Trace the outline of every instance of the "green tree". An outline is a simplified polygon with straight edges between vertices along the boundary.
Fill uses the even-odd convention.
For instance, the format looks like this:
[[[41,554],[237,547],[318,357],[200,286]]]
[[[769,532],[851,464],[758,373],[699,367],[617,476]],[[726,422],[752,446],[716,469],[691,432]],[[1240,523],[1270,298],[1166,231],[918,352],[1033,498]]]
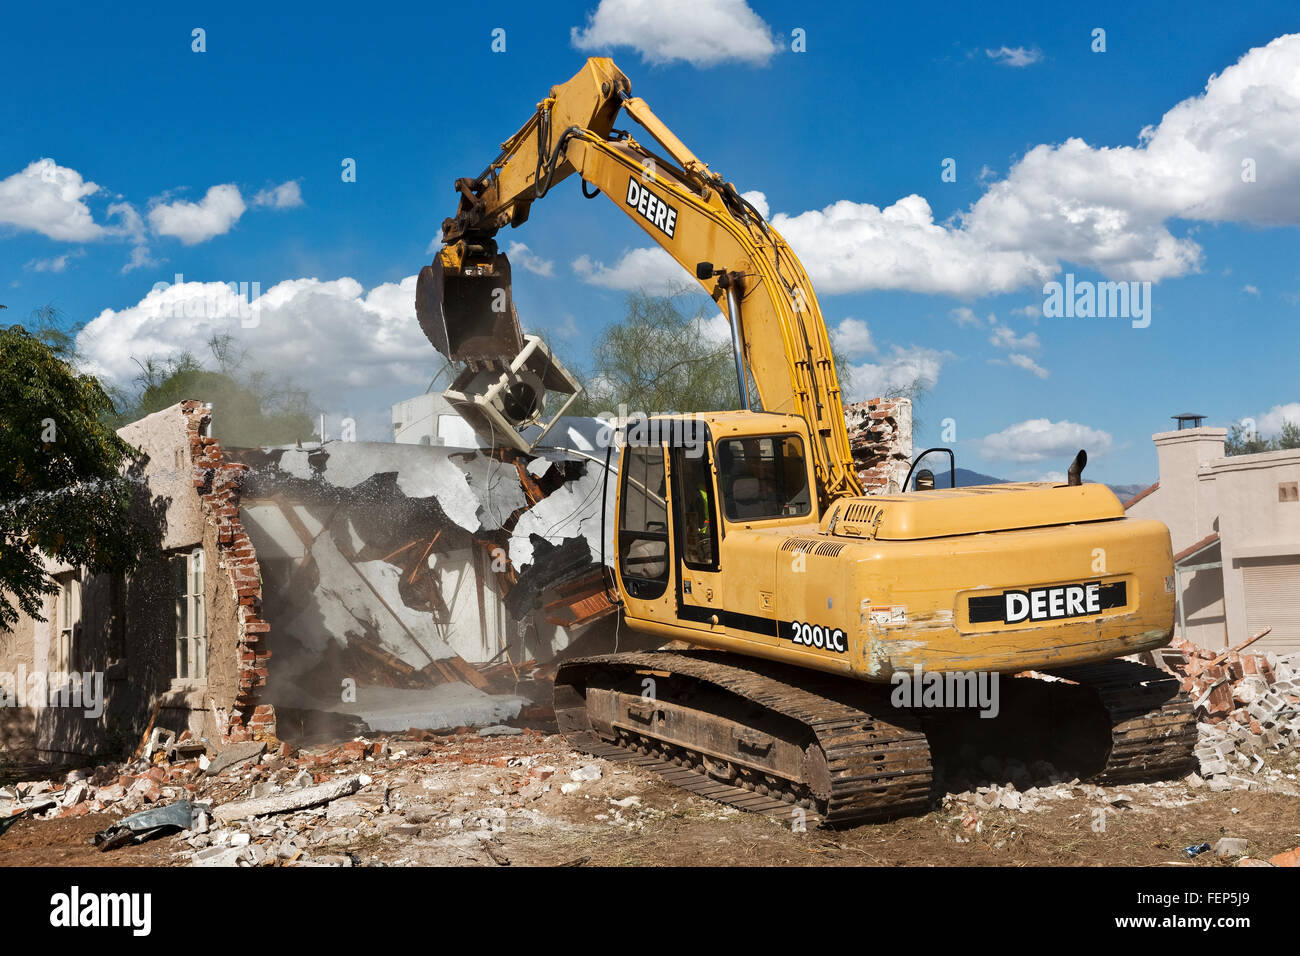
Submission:
[[[42,596],[56,590],[45,571],[44,556],[96,573],[129,571],[143,553],[157,544],[150,525],[131,518],[138,484],[132,479],[140,454],[116,434],[106,420],[114,411],[112,400],[94,377],[77,373],[66,357],[70,345],[44,342],[41,336],[16,325],[0,331],[0,542],[0,627],[12,627],[20,612],[42,620]]]
[[[683,292],[668,296],[652,296],[641,290],[628,295],[626,318],[604,330],[595,343],[591,365],[583,370],[566,360],[565,365],[578,376],[585,390],[571,414],[588,415],[617,411],[621,404],[632,412],[658,413],[718,411],[738,408],[740,403],[731,338],[710,334],[709,323],[717,313],[714,304],[697,293]],[[834,355],[842,391],[847,389],[851,365],[840,354]],[[758,407],[757,394],[750,394],[754,407]]]
[[[1230,426],[1228,435],[1225,440],[1225,453],[1229,456],[1249,454],[1286,449],[1300,448],[1300,424],[1287,420],[1282,423],[1280,434],[1271,438],[1266,438],[1253,429],[1246,430],[1240,423],[1235,423]]]
[[[77,324],[65,327],[64,314],[51,303],[33,310],[24,326],[35,337],[50,348],[57,356],[75,365],[79,358],[76,346],[76,337],[84,326]]]
[[[290,443],[312,437],[313,425],[307,392],[293,387],[272,385],[265,373],[254,371],[238,376],[247,356],[236,350],[231,336],[215,336],[207,342],[217,365],[217,370],[207,369],[188,351],[166,359],[151,356],[135,360],[141,371],[134,382],[139,390],[138,398],[118,418],[124,423],[167,408],[186,398],[212,403],[214,410],[212,432],[226,444],[247,447]]]
[[[712,341],[705,332],[705,324],[679,306],[699,299],[697,295],[652,296],[640,291],[629,294],[625,319],[604,329],[594,345],[591,366],[583,376],[586,391],[583,414],[617,410],[621,404],[631,411],[651,413],[710,411],[737,407],[739,402],[730,341]]]

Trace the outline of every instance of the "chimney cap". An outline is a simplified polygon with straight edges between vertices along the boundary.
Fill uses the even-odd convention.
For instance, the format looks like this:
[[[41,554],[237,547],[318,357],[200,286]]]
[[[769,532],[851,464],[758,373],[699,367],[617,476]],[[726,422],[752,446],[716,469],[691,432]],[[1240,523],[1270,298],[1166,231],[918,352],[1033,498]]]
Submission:
[[[1170,417],[1178,422],[1178,429],[1182,430],[1186,428],[1197,428],[1201,426],[1207,416],[1196,413],[1182,413]]]

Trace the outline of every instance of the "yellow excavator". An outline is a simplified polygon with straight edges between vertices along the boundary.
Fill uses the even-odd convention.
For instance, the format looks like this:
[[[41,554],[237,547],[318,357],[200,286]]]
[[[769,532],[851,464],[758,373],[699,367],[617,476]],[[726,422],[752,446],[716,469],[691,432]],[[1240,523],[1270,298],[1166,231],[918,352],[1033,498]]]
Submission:
[[[419,277],[416,314],[438,350],[468,363],[464,378],[487,378],[518,422],[537,411],[543,376],[522,377],[515,357],[523,347],[510,294],[509,265],[494,239],[500,229],[525,223],[532,204],[575,173],[589,199],[603,194],[694,277],[731,323],[741,408],[734,411],[643,419],[629,424],[619,453],[614,572],[627,626],[679,649],[616,653],[565,661],[556,673],[554,699],[560,729],[579,750],[636,763],[689,790],[748,810],[831,824],[854,823],[929,808],[939,770],[1001,754],[1107,783],[1155,778],[1189,771],[1196,732],[1192,704],[1165,670],[1118,658],[1161,647],[1172,638],[1174,602],[1170,537],[1163,523],[1130,519],[1107,487],[1081,482],[1082,452],[1065,483],[1023,483],[864,495],[854,464],[827,328],[803,264],[750,201],[691,152],[639,98],[611,59],[591,58],[571,80],[554,88],[479,177],[458,180],[459,210],[443,223],[443,248]],[[975,677],[998,674],[996,718],[950,699]],[[614,126],[621,111],[642,128],[660,152]],[[940,691],[897,701],[904,681]]]

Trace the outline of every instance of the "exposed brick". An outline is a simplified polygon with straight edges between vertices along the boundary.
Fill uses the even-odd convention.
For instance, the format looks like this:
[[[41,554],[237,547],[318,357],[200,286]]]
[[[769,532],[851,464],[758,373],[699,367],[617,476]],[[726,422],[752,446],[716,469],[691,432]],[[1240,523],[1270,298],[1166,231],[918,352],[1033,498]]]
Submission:
[[[218,438],[201,434],[210,420],[210,413],[199,401],[187,400],[182,403],[189,440],[195,487],[202,500],[206,517],[216,526],[218,546],[222,549],[221,566],[226,570],[230,586],[239,599],[240,630],[236,653],[239,680],[234,703],[229,719],[227,739],[232,743],[251,739],[247,718],[255,717],[260,738],[274,739],[275,712],[272,706],[258,703],[258,689],[265,685],[268,675],[266,663],[270,653],[256,650],[270,628],[255,612],[261,601],[260,575],[255,550],[242,525],[239,512],[241,490],[248,466],[227,460]]]

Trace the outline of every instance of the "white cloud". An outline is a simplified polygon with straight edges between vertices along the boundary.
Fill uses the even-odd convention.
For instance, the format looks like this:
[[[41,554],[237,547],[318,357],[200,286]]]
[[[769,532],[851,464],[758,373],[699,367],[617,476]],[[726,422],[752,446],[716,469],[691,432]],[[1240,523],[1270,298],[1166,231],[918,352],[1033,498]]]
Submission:
[[[605,288],[624,291],[643,290],[650,294],[670,294],[694,286],[693,278],[665,251],[658,247],[629,249],[611,267],[584,254],[572,262],[573,271],[586,283]]]
[[[185,350],[204,360],[209,354],[207,343],[211,335],[230,333],[256,366],[283,375],[311,391],[312,397],[326,412],[339,413],[351,409],[372,424],[368,433],[379,439],[392,434],[386,419],[392,402],[424,390],[442,361],[421,331],[414,313],[415,275],[394,283],[385,283],[368,290],[349,276],[330,281],[306,278],[281,281],[247,303],[234,303],[225,283],[186,282],[152,290],[135,305],[119,310],[105,309],[80,332],[77,342],[90,372],[118,384],[130,384],[139,370],[132,358],[176,356]]]
[[[699,329],[704,343],[713,345],[731,344],[731,326],[725,315],[715,309],[703,310],[693,321]]]
[[[0,223],[40,233],[52,239],[67,241],[85,241],[101,238],[105,233],[104,227],[96,223],[84,199],[100,191],[98,184],[84,180],[78,171],[60,166],[51,159],[43,158],[29,164],[26,168],[0,181]]]
[[[1036,321],[1043,317],[1043,305],[1041,304],[1033,304],[1010,309],[1010,314],[1014,316],[1018,315]]]
[[[981,456],[989,461],[1002,460],[1020,462],[1035,462],[1050,458],[1071,459],[1080,448],[1087,449],[1090,455],[1104,454],[1111,447],[1112,439],[1108,432],[1067,421],[1053,422],[1045,418],[1023,421],[977,441]]]
[[[107,208],[108,217],[119,219],[119,224],[109,229],[114,235],[126,239],[134,244],[141,244],[146,242],[146,230],[141,216],[134,206],[124,201],[110,204]]]
[[[950,311],[950,317],[960,326],[977,326],[982,324],[982,321],[971,308],[963,306],[955,308]],[[989,315],[990,324],[995,321],[992,315]]]
[[[512,265],[517,265],[534,274],[545,277],[551,277],[553,273],[553,262],[534,254],[527,245],[519,242],[512,242],[507,250],[507,256],[510,260]]]
[[[1290,422],[1300,426],[1300,402],[1292,402],[1285,404],[1275,405],[1269,411],[1258,417],[1256,429],[1259,434],[1266,436],[1273,436],[1279,434],[1284,422]]]
[[[681,60],[698,67],[710,67],[726,61],[738,61],[755,65],[766,64],[778,49],[772,30],[743,0],[600,0],[598,7],[589,17],[585,28],[571,28],[571,42],[578,50],[597,51],[617,47],[632,47],[650,64],[663,64]]]
[[[906,348],[894,345],[889,357],[879,362],[870,362],[850,366],[849,383],[846,400],[852,402],[894,393],[916,384],[928,389],[936,384],[944,361],[949,357],[948,353],[921,347]]]
[[[47,259],[33,259],[24,264],[24,268],[29,271],[59,273],[64,272],[70,259],[79,258],[85,255],[85,250],[80,249]]]
[[[1241,291],[1246,294],[1253,295],[1251,296],[1259,297],[1260,293],[1257,287],[1251,284],[1245,284]]]
[[[104,309],[77,337],[92,372],[118,382],[129,381],[138,370],[131,357],[175,355],[187,350],[201,356],[211,335],[229,332],[255,351],[262,366],[289,369],[306,380],[332,390],[371,383],[379,373],[412,383],[422,382],[414,368],[424,368],[433,352],[414,315],[415,275],[396,283],[384,283],[366,293],[360,283],[348,276],[328,282],[312,278],[287,280],[274,285],[247,304],[247,311],[255,311],[256,325],[244,328],[238,310],[213,306],[228,301],[229,289],[225,283],[183,282],[152,290],[137,304],[122,310]]]
[[[269,189],[264,189],[255,194],[252,201],[254,206],[284,209],[299,207],[304,205],[298,181],[288,181]]]
[[[862,358],[877,351],[872,339],[869,328],[864,321],[850,317],[844,319],[830,331],[833,344],[850,360]]]
[[[996,50],[985,49],[985,53],[988,57],[1010,67],[1025,67],[1038,62],[1042,59],[1042,52],[1036,48],[1028,49],[1024,47],[1011,48],[1004,45]]]
[[[998,348],[1038,350],[1041,346],[1040,340],[1035,332],[1030,332],[1022,336],[1017,336],[1014,330],[1006,325],[994,325],[989,342]]]
[[[872,289],[890,289],[973,297],[1008,291],[1048,280],[1056,271],[1056,264],[1026,249],[996,250],[964,230],[935,223],[930,205],[922,196],[912,194],[885,208],[844,200],[794,216],[776,213],[771,222],[801,257],[818,291],[841,294]]]
[[[159,261],[152,258],[147,242],[146,230],[141,216],[134,206],[124,201],[108,205],[108,215],[119,219],[119,225],[111,229],[114,233],[130,242],[133,247],[129,258],[120,271],[124,275],[138,268],[158,266]]]
[[[139,268],[157,267],[161,262],[153,258],[147,245],[142,243],[136,245],[132,248],[130,257],[120,270],[123,275]]]
[[[156,234],[177,237],[186,245],[193,245],[228,232],[245,212],[246,206],[238,188],[234,183],[211,186],[202,200],[196,203],[183,200],[155,205],[148,213],[149,224]]]
[[[1021,353],[1013,353],[1008,356],[1008,360],[1011,364],[1030,372],[1038,378],[1043,379],[1049,377],[1050,373],[1048,370],[1040,366],[1030,357]]]
[[[1174,220],[1231,221],[1262,225],[1300,225],[1300,34],[1291,34],[1251,50],[1207,82],[1204,91],[1173,106],[1156,125],[1141,130],[1136,146],[1094,147],[1077,138],[1032,148],[965,213],[937,224],[927,200],[914,194],[884,208],[846,200],[796,215],[777,214],[772,221],[799,252],[819,290],[835,294],[887,288],[974,298],[1042,284],[1066,262],[1095,269],[1112,279],[1161,281],[1200,269],[1202,248],[1190,238],[1175,236],[1166,224]]]
[[[0,181],[0,223],[36,232],[60,241],[125,240],[135,246],[124,272],[143,264],[154,264],[148,253],[144,226],[138,211],[127,201],[110,202],[106,211],[108,220],[118,219],[116,224],[97,223],[84,200],[103,191],[97,184],[84,180],[80,173],[46,158],[31,163],[23,170]],[[78,257],[85,251],[74,252],[45,260],[32,260],[24,267],[37,271],[64,271],[69,256]]]

